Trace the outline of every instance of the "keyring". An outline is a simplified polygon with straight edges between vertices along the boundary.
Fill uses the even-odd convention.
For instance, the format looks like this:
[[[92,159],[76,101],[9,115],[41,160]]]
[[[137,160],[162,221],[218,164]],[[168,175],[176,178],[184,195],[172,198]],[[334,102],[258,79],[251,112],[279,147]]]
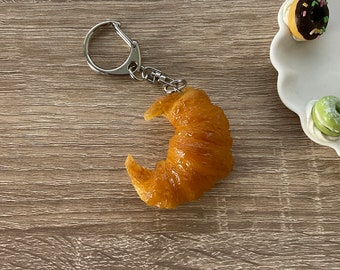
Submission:
[[[142,65],[138,43],[127,37],[122,31],[119,23],[113,20],[109,20],[98,24],[92,28],[86,36],[84,43],[84,53],[88,64],[94,70],[106,74],[129,74],[131,78],[140,81],[147,81],[154,84],[161,84],[166,94],[155,101],[144,114],[144,119],[149,120],[158,116],[163,116],[168,119],[175,129],[174,135],[169,141],[169,148],[167,158],[156,163],[155,169],[151,170],[138,164],[130,154],[126,157],[125,166],[133,184],[140,198],[149,205],[165,208],[173,208],[182,203],[198,199],[206,191],[210,190],[215,183],[223,178],[233,169],[233,158],[231,150],[232,140],[229,130],[229,121],[221,108],[213,104],[205,91],[187,85],[185,80],[172,78],[156,68]],[[129,46],[131,50],[129,56],[121,66],[113,69],[104,69],[99,67],[94,63],[89,54],[89,44],[94,32],[99,28],[106,25],[112,26],[118,34]]]
[[[107,20],[99,23],[90,29],[85,38],[83,46],[85,59],[92,70],[105,74],[116,75],[124,75],[129,74],[133,79],[141,81],[144,80],[148,81],[152,83],[159,83],[163,84],[164,91],[168,94],[181,91],[187,84],[186,80],[180,79],[175,79],[165,74],[159,70],[153,67],[146,66],[142,66],[141,53],[139,47],[138,42],[129,38],[121,29],[121,24],[114,20]],[[112,26],[116,32],[125,42],[130,48],[130,54],[122,65],[118,67],[111,69],[106,69],[98,66],[93,60],[90,55],[89,50],[90,42],[92,38],[94,33],[100,28],[105,26]]]
[[[138,43],[137,41],[132,40],[121,30],[119,22],[112,20],[107,20],[99,23],[90,29],[85,38],[83,48],[84,46],[84,55],[87,62],[91,69],[98,72],[105,74],[118,75],[125,75],[130,73],[131,66],[134,66],[134,69],[139,70],[141,65],[141,55]],[[93,60],[90,55],[89,50],[90,42],[92,39],[94,33],[100,28],[106,26],[112,25],[116,32],[125,42],[130,48],[130,53],[124,63],[118,67],[111,69],[105,69],[97,65]]]

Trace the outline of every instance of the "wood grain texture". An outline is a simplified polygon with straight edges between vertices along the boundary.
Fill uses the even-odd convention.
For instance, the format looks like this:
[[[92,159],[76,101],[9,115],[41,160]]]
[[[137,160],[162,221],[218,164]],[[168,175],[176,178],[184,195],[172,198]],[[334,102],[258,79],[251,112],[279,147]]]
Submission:
[[[298,117],[281,103],[276,90],[277,73],[271,65],[269,57],[270,42],[278,29],[276,16],[282,1],[268,1],[264,4],[254,0],[143,1],[0,1],[0,270],[17,269],[340,269],[340,160],[333,150],[314,144],[302,132]],[[174,129],[162,118],[148,123],[143,120],[143,112],[162,92],[160,87],[125,77],[102,76],[88,69],[82,53],[82,42],[88,30],[97,23],[108,18],[119,20],[130,37],[139,41],[145,65],[154,66],[175,77],[184,78],[193,86],[205,89],[214,103],[223,108],[230,120],[235,160],[234,172],[199,200],[170,211],[147,207],[137,196],[125,171],[124,163],[127,153],[134,154],[138,161],[150,167],[158,160],[165,157],[167,145]],[[112,54],[115,64],[125,51],[118,46],[113,51],[107,46],[111,41],[100,34],[93,48],[98,60],[109,66]]]

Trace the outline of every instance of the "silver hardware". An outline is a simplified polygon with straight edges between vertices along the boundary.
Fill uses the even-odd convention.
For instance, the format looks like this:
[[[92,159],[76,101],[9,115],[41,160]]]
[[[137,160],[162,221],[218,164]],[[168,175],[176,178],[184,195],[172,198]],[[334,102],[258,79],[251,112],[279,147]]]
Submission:
[[[180,80],[174,79],[163,73],[159,70],[149,66],[145,67],[141,66],[142,74],[142,78],[152,83],[157,83],[155,82],[161,83],[164,85],[163,90],[168,94],[175,92],[180,91],[186,86],[186,81],[184,80]]]
[[[141,62],[141,55],[138,43],[132,40],[122,31],[120,27],[120,23],[112,20],[108,20],[100,23],[96,25],[92,28],[90,30],[87,34],[84,41],[84,54],[87,62],[90,67],[95,71],[105,74],[119,75],[123,75],[130,74],[129,68],[132,63],[139,69]],[[124,63],[120,66],[112,69],[106,69],[102,68],[95,64],[89,53],[89,45],[93,35],[95,31],[102,27],[108,25],[112,25],[117,33],[125,42],[130,48],[130,53],[128,57]]]
[[[148,81],[152,83],[160,83],[164,85],[163,87],[164,91],[168,94],[181,91],[186,85],[186,81],[181,79],[179,80],[170,77],[159,70],[155,68],[147,66],[142,66],[141,61],[141,53],[139,47],[138,42],[130,39],[120,28],[121,24],[119,22],[112,20],[107,20],[96,25],[92,28],[90,30],[87,34],[84,41],[84,53],[86,60],[88,64],[93,70],[104,74],[119,75],[125,75],[129,74],[133,79],[140,81],[144,80]],[[112,25],[117,33],[125,42],[130,48],[130,53],[128,57],[124,63],[120,66],[116,68],[112,69],[106,69],[102,68],[95,64],[89,53],[89,45],[93,35],[98,28],[108,25]]]

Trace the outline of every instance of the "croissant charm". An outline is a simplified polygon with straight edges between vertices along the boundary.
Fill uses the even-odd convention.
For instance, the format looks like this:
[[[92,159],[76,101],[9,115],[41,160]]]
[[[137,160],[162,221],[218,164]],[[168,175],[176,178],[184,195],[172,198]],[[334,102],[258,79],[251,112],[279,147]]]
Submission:
[[[182,91],[161,97],[154,102],[144,114],[144,118],[148,121],[157,116],[163,116],[168,119],[175,129],[175,133],[170,140],[166,159],[157,162],[154,171],[138,165],[132,156],[128,154],[125,165],[133,185],[141,199],[148,205],[163,208],[173,208],[185,202],[196,200],[213,187],[217,181],[225,177],[233,168],[233,158],[231,150],[232,140],[229,130],[229,122],[221,108],[212,104],[206,92],[187,86]]]

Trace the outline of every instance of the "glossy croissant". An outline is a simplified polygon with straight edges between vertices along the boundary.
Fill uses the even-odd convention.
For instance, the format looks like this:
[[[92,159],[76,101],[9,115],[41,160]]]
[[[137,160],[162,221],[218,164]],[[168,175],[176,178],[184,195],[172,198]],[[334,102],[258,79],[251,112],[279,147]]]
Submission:
[[[154,171],[138,165],[130,154],[127,158],[125,165],[132,182],[140,198],[148,205],[163,208],[173,208],[185,202],[196,200],[213,187],[217,181],[225,177],[233,168],[233,158],[231,150],[232,140],[229,130],[229,122],[221,108],[212,104],[207,94],[203,91],[187,86],[183,91],[164,96],[155,101],[143,115],[146,121],[161,115],[168,119],[175,129],[174,135],[170,140],[166,159],[157,162]]]

